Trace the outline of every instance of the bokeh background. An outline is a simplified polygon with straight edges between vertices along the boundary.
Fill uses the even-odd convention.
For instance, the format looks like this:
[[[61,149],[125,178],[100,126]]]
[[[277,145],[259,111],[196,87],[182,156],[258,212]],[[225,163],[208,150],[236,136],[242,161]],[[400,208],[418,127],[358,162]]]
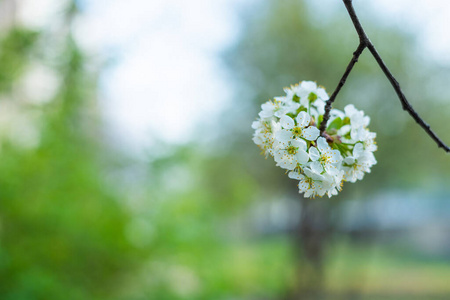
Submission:
[[[378,133],[377,164],[362,182],[346,184],[338,197],[309,200],[301,198],[294,183],[269,159],[265,160],[251,140],[251,125],[263,102],[283,94],[282,88],[303,80],[314,80],[332,92],[359,42],[342,3],[337,0],[214,0],[127,0],[0,0],[0,300],[51,299],[210,299],[217,300],[254,299],[450,299],[450,159],[402,109],[396,95],[368,52],[364,52],[334,106],[340,109],[350,102],[373,118],[370,128]],[[450,144],[450,23],[450,3],[436,0],[353,1],[371,39],[399,81],[412,104],[443,140]]]

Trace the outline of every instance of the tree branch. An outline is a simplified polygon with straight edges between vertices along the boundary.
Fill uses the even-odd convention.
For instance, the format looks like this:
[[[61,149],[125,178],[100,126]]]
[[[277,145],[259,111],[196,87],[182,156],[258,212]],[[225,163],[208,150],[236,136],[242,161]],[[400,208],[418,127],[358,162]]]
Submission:
[[[325,112],[324,117],[320,125],[320,131],[322,135],[325,132],[326,126],[330,116],[331,107],[333,102],[334,102],[337,95],[341,89],[344,85],[348,76],[352,70],[354,65],[355,65],[366,46],[364,43],[360,43],[358,47],[353,54],[353,56],[335,90],[327,102],[326,101]]]
[[[443,148],[445,152],[450,152],[450,147],[445,144],[431,129],[429,125],[425,122],[413,108],[406,98],[398,82],[388,68],[377,51],[375,47],[366,34],[357,16],[352,4],[352,0],[343,0],[345,6],[353,23],[360,40],[360,43],[352,58],[337,87],[326,104],[324,118],[320,126],[320,130],[322,135],[324,134],[328,120],[330,116],[331,106],[337,95],[341,89],[363,50],[367,47],[377,62],[379,66],[393,87],[402,105],[403,110],[407,111],[410,115],[426,132],[436,143],[438,147]]]

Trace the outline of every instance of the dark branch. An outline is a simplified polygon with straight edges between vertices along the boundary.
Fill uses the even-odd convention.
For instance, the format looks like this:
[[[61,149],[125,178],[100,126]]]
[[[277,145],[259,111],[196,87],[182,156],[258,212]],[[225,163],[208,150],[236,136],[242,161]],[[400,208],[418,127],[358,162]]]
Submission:
[[[403,109],[408,112],[411,116],[427,133],[437,144],[439,147],[443,148],[446,152],[450,152],[450,148],[436,135],[430,127],[418,114],[413,108],[406,98],[398,82],[387,67],[372,43],[369,43],[367,46],[370,51],[374,57],[380,67],[390,82],[394,89],[402,105]]]
[[[445,144],[431,129],[429,125],[425,122],[413,108],[406,98],[398,82],[388,68],[377,51],[375,47],[369,39],[362,26],[357,16],[352,4],[352,0],[343,0],[350,17],[358,34],[360,40],[360,44],[354,54],[344,74],[335,90],[326,104],[324,118],[320,126],[320,130],[322,135],[324,134],[331,110],[331,106],[345,82],[353,67],[354,66],[363,50],[367,47],[390,82],[398,96],[404,110],[408,112],[411,116],[427,133],[436,143],[438,147],[443,148],[446,152],[450,152],[450,147]]]
[[[326,102],[325,111],[324,117],[320,125],[320,131],[322,135],[325,131],[327,122],[329,120],[332,103],[334,102],[337,95],[341,89],[344,85],[348,76],[356,63],[357,62],[359,57],[362,53],[366,46],[364,43],[360,43],[358,47],[354,53],[352,58],[347,67],[338,85],[328,101]]]
[[[365,44],[369,43],[369,39],[364,30],[357,16],[352,4],[352,0],[343,0],[344,3],[352,21],[357,32],[360,40],[360,42]]]

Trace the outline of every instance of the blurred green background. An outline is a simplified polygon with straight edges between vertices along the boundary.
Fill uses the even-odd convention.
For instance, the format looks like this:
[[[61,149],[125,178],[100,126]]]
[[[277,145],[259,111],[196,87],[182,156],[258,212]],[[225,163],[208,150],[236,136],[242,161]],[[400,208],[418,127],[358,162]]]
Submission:
[[[315,80],[332,92],[359,42],[344,8],[321,15],[320,5],[298,0],[264,0],[236,13],[242,23],[237,43],[222,52],[221,57],[233,96],[212,123],[200,124],[189,142],[176,144],[156,139],[139,158],[113,145],[98,98],[99,78],[108,65],[100,63],[78,43],[72,27],[83,14],[79,1],[68,2],[51,27],[35,30],[14,21],[2,23],[0,30],[0,300],[37,299],[259,299],[450,299],[450,159],[402,109],[396,95],[368,52],[363,54],[336,102],[337,109],[351,102],[371,116],[371,130],[377,132],[377,164],[363,181],[353,184],[347,183],[338,197],[309,200],[301,198],[293,181],[269,159],[265,160],[251,140],[251,123],[256,117],[262,103],[283,93],[282,87],[304,80]],[[450,142],[448,81],[450,70],[422,53],[412,30],[402,30],[379,21],[358,3],[368,33],[417,110],[445,142]],[[30,71],[38,65],[57,79],[39,101],[35,101],[37,91],[28,89],[24,83]],[[4,0],[0,16],[10,16],[8,1]]]

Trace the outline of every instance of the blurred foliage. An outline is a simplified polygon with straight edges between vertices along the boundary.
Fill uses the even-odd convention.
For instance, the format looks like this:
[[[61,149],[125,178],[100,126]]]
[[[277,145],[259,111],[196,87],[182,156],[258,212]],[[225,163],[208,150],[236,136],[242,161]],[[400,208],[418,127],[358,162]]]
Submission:
[[[11,31],[10,29],[5,36],[1,38],[0,59],[0,66],[2,66],[2,72],[0,72],[0,92],[10,92],[12,87],[13,83],[23,75],[25,68],[30,59],[30,53],[36,43],[38,36],[38,32],[33,31],[23,28],[14,27]]]
[[[266,0],[243,15],[244,23],[239,42],[224,55],[237,95],[220,121],[220,128],[203,127],[199,132],[210,138],[197,143],[178,146],[156,142],[146,162],[130,159],[115,150],[105,138],[96,100],[98,70],[93,71],[89,57],[80,49],[70,31],[71,23],[79,12],[75,2],[70,3],[66,16],[67,27],[42,42],[48,32],[34,32],[16,27],[0,38],[0,103],[18,107],[21,117],[32,120],[31,127],[39,139],[26,148],[10,135],[1,135],[0,186],[0,299],[175,299],[286,299],[297,288],[303,255],[289,229],[280,225],[279,203],[288,199],[299,200],[296,186],[270,159],[264,160],[251,140],[251,122],[256,117],[261,103],[283,93],[282,87],[304,80],[315,80],[332,92],[358,43],[350,21],[343,10],[330,15],[326,21],[320,19],[307,2],[294,0]],[[328,203],[331,210],[343,200],[354,198],[363,200],[385,189],[428,185],[432,189],[441,188],[450,179],[448,159],[402,110],[393,91],[370,55],[365,52],[336,102],[336,108],[351,102],[372,117],[371,129],[378,132],[378,164],[363,182],[354,185],[346,184],[342,195]],[[363,293],[369,299],[387,299],[393,295],[404,295],[412,281],[417,293],[447,295],[450,291],[440,278],[450,274],[446,265],[405,258],[404,252],[394,255],[380,246],[374,250],[369,244],[358,248],[342,239],[330,240],[326,258],[326,289],[333,295],[342,295],[343,299]],[[440,88],[424,82],[438,82],[445,70],[427,61],[417,59],[413,37],[375,22],[367,23],[369,34],[418,110],[446,142],[450,140],[447,122],[449,107]],[[45,64],[55,71],[60,81],[58,90],[43,103],[30,105],[16,92],[31,63]],[[362,284],[369,260],[376,266]],[[423,271],[433,279],[416,282]],[[385,274],[402,280],[395,286]]]
[[[53,47],[60,46],[63,59],[56,70],[62,82],[57,92],[50,101],[38,107],[22,105],[23,99],[10,94],[3,94],[2,101],[18,106],[24,116],[38,113],[41,117],[30,125],[38,131],[39,141],[35,147],[24,147],[5,137],[1,140],[0,184],[0,298],[5,300],[30,299],[111,299],[118,287],[114,286],[135,263],[136,254],[125,236],[125,229],[130,217],[120,200],[118,192],[106,180],[106,164],[112,159],[106,155],[107,149],[98,142],[98,125],[95,120],[88,120],[84,114],[87,109],[92,109],[92,103],[95,99],[90,73],[86,71],[86,60],[69,32],[62,31],[59,37],[55,37]],[[1,40],[0,59],[2,66],[0,70],[0,82],[1,92],[6,93],[11,91],[20,77],[26,70],[32,54],[42,50],[36,42],[37,34],[23,29],[14,28]],[[36,54],[34,62],[39,60]]]

